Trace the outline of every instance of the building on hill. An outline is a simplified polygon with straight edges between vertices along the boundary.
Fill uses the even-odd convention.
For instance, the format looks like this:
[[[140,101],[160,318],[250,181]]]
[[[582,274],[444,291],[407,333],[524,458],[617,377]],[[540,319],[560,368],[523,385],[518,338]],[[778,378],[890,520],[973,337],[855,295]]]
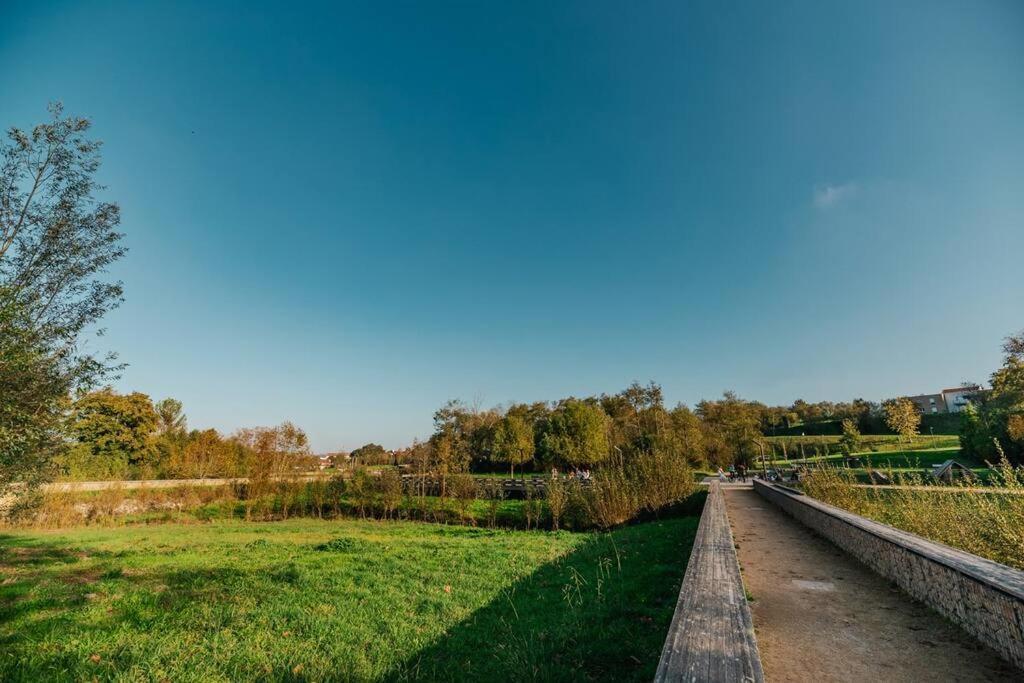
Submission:
[[[913,402],[920,412],[924,414],[932,414],[948,412],[943,394],[940,393],[936,394],[929,394],[909,396],[908,399]]]
[[[945,403],[946,411],[952,413],[961,412],[976,396],[982,392],[982,388],[975,384],[942,390],[941,394]]]
[[[978,384],[967,384],[960,387],[945,389],[938,393],[917,395],[906,397],[915,404],[921,413],[926,414],[957,413],[961,411],[976,397],[984,391]]]

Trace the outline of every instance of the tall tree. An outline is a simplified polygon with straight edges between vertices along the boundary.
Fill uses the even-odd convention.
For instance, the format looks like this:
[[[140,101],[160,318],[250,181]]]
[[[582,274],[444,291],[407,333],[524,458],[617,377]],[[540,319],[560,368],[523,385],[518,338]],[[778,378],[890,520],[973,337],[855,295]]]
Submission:
[[[889,400],[884,402],[885,420],[888,427],[902,437],[910,440],[918,434],[921,418],[921,414],[913,402],[904,397]]]
[[[510,475],[514,478],[514,469],[517,464],[521,465],[532,460],[535,448],[533,427],[527,420],[517,414],[510,414],[502,418],[495,427],[493,439],[493,457],[496,461],[510,464]]]
[[[576,399],[567,399],[550,415],[542,442],[548,458],[563,465],[576,466],[597,464],[606,460],[609,454],[609,424],[607,416],[600,406],[590,402]]]
[[[14,481],[34,482],[42,477],[48,463],[64,444],[59,437],[60,407],[72,390],[92,387],[116,370],[113,356],[99,357],[84,350],[82,333],[122,300],[122,284],[105,279],[106,268],[125,253],[117,228],[121,218],[118,205],[96,199],[101,186],[95,180],[100,163],[100,142],[88,138],[89,120],[63,114],[60,104],[50,106],[51,120],[28,131],[12,127],[0,145],[0,339],[0,373],[4,388],[0,406],[3,419],[0,428],[0,495]]]
[[[136,465],[145,461],[152,453],[153,439],[158,423],[158,417],[149,396],[138,392],[122,395],[108,388],[89,393],[74,402],[72,430],[79,442],[88,448],[95,458],[124,457],[129,464]]]
[[[183,406],[181,402],[172,398],[165,398],[155,404],[155,409],[158,416],[158,424],[157,431],[161,434],[171,435],[185,433],[187,426],[187,422],[186,417],[183,412]]]

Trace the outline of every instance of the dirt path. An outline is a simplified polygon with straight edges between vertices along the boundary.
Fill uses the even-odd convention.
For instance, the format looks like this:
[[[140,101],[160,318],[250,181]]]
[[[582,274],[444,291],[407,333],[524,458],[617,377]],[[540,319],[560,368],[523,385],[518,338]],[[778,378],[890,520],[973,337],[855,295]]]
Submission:
[[[726,491],[727,506],[746,588],[753,597],[751,609],[764,671],[767,681],[852,681],[878,683],[893,681],[984,681],[1021,680],[1021,674],[936,613],[905,596],[889,583],[789,517],[750,489],[734,488]]]

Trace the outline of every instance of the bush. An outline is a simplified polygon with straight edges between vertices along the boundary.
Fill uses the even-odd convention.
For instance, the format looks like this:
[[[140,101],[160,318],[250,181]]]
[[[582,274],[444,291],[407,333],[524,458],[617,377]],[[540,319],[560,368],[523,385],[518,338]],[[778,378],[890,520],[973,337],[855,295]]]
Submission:
[[[1012,467],[1005,459],[994,470],[985,493],[968,490],[972,483],[963,481],[950,485],[945,491],[918,488],[923,484],[935,484],[918,474],[888,472],[894,483],[905,488],[882,489],[854,486],[857,482],[855,475],[845,468],[824,467],[815,470],[804,479],[802,486],[806,493],[822,501],[875,520],[1010,566],[1024,569],[1024,470]]]
[[[478,493],[477,486],[475,479],[472,475],[462,473],[451,476],[448,487],[450,493],[454,499],[459,516],[460,522],[464,522],[469,518],[468,511],[471,504],[477,497]]]

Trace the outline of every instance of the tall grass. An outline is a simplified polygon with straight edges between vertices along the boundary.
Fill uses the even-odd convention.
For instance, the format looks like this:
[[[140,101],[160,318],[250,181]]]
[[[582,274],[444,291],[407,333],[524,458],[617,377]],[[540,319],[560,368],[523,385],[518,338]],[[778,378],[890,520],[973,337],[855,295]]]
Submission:
[[[250,521],[285,520],[294,517],[337,518],[348,517],[415,520],[473,526],[585,530],[612,528],[646,514],[652,514],[690,496],[699,486],[685,461],[655,454],[640,455],[628,463],[597,470],[589,482],[554,478],[544,488],[527,487],[525,500],[507,501],[500,482],[478,479],[468,474],[450,475],[444,497],[433,496],[422,479],[403,480],[394,468],[377,472],[358,467],[349,477],[307,480],[295,478],[253,480],[220,486],[190,486],[128,489],[119,485],[95,492],[79,491],[73,485],[66,490],[40,493],[35,504],[6,523],[21,526],[56,528],[87,524],[108,525],[170,521],[193,522],[240,518]]]
[[[961,480],[937,490],[933,487],[921,488],[934,483],[920,474],[894,471],[889,474],[898,487],[881,489],[858,486],[854,474],[845,468],[823,467],[815,470],[804,479],[802,486],[806,493],[822,501],[875,520],[1010,566],[1024,569],[1024,470],[1012,467],[1005,459],[993,471],[984,492],[972,489],[972,481]]]

